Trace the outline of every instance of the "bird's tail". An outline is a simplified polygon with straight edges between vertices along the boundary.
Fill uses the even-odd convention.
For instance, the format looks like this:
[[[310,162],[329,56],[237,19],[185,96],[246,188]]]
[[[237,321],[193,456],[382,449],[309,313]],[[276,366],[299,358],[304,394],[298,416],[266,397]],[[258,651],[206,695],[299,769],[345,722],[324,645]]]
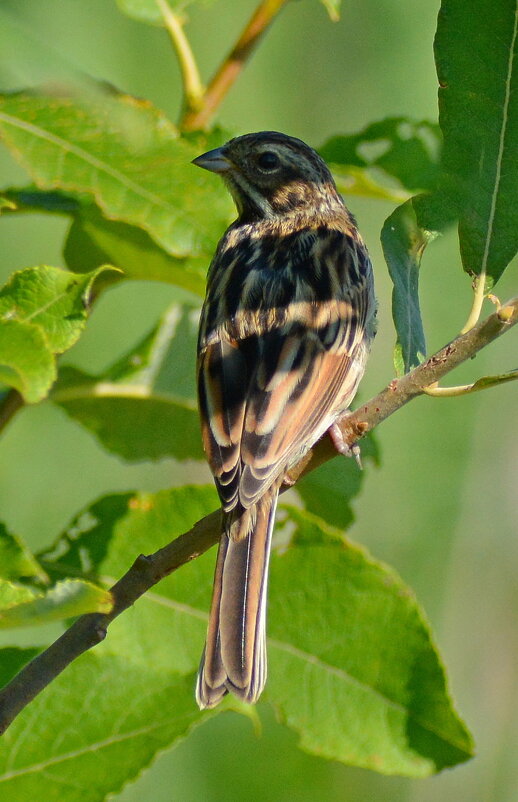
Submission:
[[[265,625],[268,570],[271,538],[278,496],[278,485],[269,489],[255,505],[227,523],[229,533],[224,529],[220,542],[215,573],[213,594],[205,648],[199,668],[196,691],[196,698],[200,708],[213,708],[228,691],[247,702],[255,703],[263,690],[267,674],[266,635]]]

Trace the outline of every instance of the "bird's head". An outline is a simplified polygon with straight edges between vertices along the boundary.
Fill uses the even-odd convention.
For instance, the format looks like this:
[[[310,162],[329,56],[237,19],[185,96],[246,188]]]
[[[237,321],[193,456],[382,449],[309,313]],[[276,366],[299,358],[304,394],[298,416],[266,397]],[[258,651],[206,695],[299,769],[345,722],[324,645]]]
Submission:
[[[277,132],[268,131],[244,135],[231,140],[223,146],[210,151],[193,160],[194,164],[210,171],[221,174],[235,201],[241,220],[267,219],[292,213],[328,214],[344,208],[329,170],[322,158],[311,148],[300,140]]]

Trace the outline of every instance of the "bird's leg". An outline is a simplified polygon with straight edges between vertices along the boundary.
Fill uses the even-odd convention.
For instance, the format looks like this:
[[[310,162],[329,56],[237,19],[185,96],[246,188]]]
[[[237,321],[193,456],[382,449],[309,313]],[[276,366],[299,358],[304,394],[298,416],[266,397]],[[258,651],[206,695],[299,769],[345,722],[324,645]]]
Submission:
[[[334,423],[329,427],[328,432],[337,451],[341,454],[348,457],[354,457],[360,469],[362,469],[361,452],[359,445],[356,443],[349,445],[345,442],[343,435],[340,428],[337,423]]]

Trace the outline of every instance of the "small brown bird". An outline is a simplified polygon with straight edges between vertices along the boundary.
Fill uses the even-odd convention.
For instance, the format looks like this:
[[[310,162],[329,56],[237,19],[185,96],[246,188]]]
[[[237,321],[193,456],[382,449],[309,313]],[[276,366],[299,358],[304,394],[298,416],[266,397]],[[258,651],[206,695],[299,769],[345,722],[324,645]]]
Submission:
[[[221,175],[235,200],[239,216],[222,237],[209,270],[206,296],[201,317],[198,348],[198,393],[204,447],[223,508],[223,528],[217,560],[206,645],[199,670],[196,695],[200,708],[214,707],[228,691],[251,703],[256,702],[265,685],[267,669],[265,627],[268,563],[278,494],[285,472],[329,429],[340,451],[347,452],[334,421],[347,410],[362,376],[375,328],[375,302],[372,269],[368,254],[354,221],[338,193],[329,170],[319,155],[302,141],[276,132],[263,132],[241,136],[194,159],[194,164]]]

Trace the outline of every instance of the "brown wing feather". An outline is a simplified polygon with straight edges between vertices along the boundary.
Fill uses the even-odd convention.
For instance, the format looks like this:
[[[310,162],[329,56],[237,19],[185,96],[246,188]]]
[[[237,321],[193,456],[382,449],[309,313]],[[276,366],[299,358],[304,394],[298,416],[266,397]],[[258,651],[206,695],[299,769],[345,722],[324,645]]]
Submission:
[[[298,373],[298,382],[294,383],[293,378],[290,374],[270,392],[262,394],[259,416],[254,396],[247,407],[241,444],[242,469],[239,491],[240,502],[247,507],[253,504],[286,465],[301,456],[329,427],[341,411],[345,410],[354,394],[363,370],[363,360],[355,361],[352,354],[325,351],[319,343],[308,339],[306,343],[306,368]]]
[[[207,308],[218,308],[213,327],[205,326],[200,348],[198,377],[204,446],[224,509],[230,511],[238,504],[246,508],[252,506],[286,467],[313,444],[348,405],[362,375],[370,338],[366,329],[374,313],[373,296],[369,291],[370,263],[361,241],[352,241],[349,234],[329,231],[330,243],[328,249],[321,230],[312,247],[304,250],[302,263],[285,268],[283,264],[275,264],[275,251],[270,251],[270,270],[258,270],[259,258],[254,263],[255,279],[240,280],[241,299],[234,314],[216,300],[226,298],[233,278],[225,271],[225,294],[218,287],[215,272],[213,290]]]

